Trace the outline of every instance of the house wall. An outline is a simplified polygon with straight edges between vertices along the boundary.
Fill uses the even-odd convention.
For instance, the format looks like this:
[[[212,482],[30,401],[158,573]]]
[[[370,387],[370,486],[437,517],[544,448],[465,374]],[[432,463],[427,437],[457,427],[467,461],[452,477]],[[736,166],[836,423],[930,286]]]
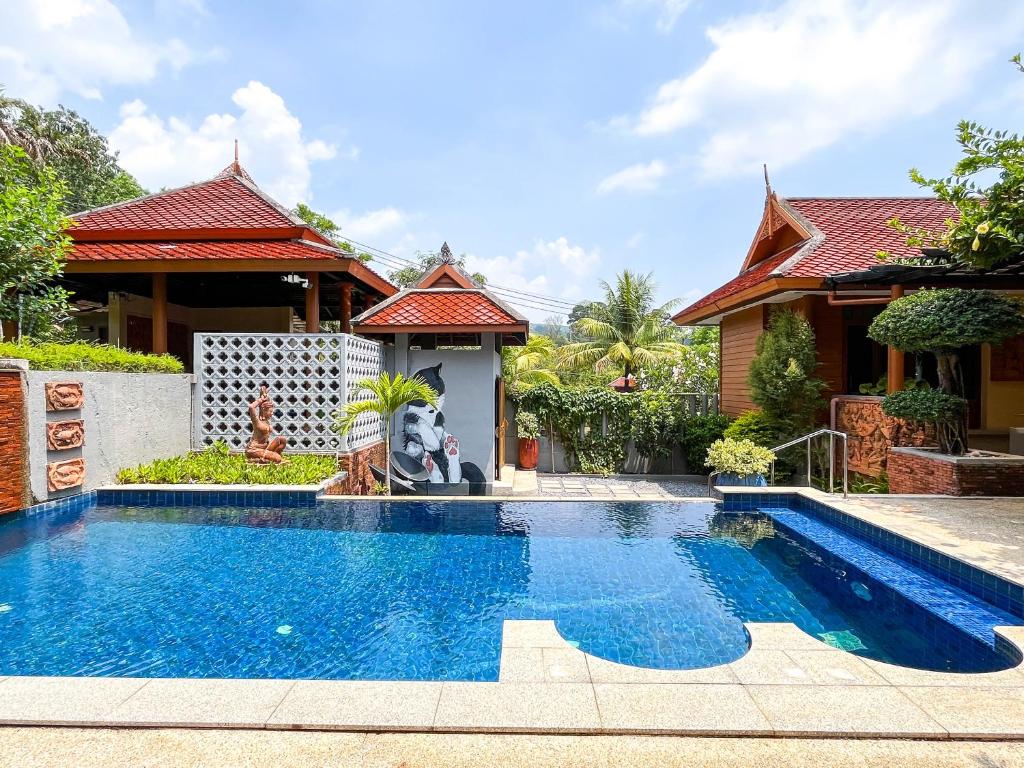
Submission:
[[[26,395],[25,370],[27,366],[21,361],[0,361],[0,422],[3,426],[4,435],[0,439],[0,466],[4,470],[0,474],[0,514],[19,510],[30,503],[28,478],[29,470],[27,443],[27,428],[25,406]]]
[[[814,329],[819,366],[815,374],[827,383],[828,389],[824,394],[827,399],[845,393],[846,383],[846,372],[845,365],[846,353],[845,342],[846,338],[843,314],[843,308],[829,305],[825,296],[807,295],[800,299],[785,305],[805,317]]]
[[[495,458],[495,381],[500,372],[500,355],[495,351],[494,334],[483,334],[481,349],[424,350],[414,349],[402,350],[399,345],[407,343],[407,336],[401,335],[396,340],[395,360],[396,370],[410,376],[426,368],[441,364],[440,374],[445,386],[445,398],[441,411],[444,416],[445,431],[459,440],[460,461],[474,463],[481,471],[487,481],[493,481]],[[403,443],[401,413],[392,425],[394,450],[400,450]]]
[[[763,304],[727,316],[721,320],[720,333],[721,354],[720,407],[722,412],[735,417],[744,411],[753,409],[754,405],[750,399],[747,379],[750,363],[755,356],[757,339],[764,329],[765,313]]]
[[[186,374],[150,374],[54,371],[30,371],[26,374],[28,438],[31,492],[36,501],[74,494],[112,483],[119,469],[189,452],[191,440],[192,375]],[[85,459],[85,483],[56,493],[48,491],[47,464],[77,458]],[[80,447],[57,451],[48,450],[46,423],[81,419],[84,423],[84,444]],[[45,388],[47,382],[81,382],[84,397],[81,407],[70,411],[47,411]]]
[[[993,376],[993,350],[989,345],[985,345],[982,350],[983,412],[983,429],[992,430],[1001,430],[1014,427],[1024,427],[1024,343],[1018,339],[1004,344],[1000,352],[1004,360],[1011,364],[1001,366],[1004,370],[998,371]]]

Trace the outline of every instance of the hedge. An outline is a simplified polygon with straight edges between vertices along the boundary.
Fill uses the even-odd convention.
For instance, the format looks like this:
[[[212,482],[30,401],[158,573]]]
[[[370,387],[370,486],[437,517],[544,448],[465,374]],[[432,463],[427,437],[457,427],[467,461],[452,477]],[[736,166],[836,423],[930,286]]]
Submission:
[[[181,373],[184,369],[183,365],[176,357],[166,354],[159,355],[136,353],[114,346],[82,342],[62,343],[0,342],[0,358],[14,358],[27,360],[31,370],[93,371],[151,373]]]

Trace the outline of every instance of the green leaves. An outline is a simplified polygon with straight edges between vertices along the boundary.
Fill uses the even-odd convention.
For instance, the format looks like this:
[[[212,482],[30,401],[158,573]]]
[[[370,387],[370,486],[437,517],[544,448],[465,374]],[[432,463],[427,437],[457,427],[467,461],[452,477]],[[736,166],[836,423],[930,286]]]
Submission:
[[[720,473],[734,473],[742,477],[767,473],[775,456],[773,452],[767,448],[756,445],[753,441],[746,439],[723,438],[714,442],[709,448],[708,453],[707,463]]]
[[[118,484],[188,484],[317,485],[338,472],[336,457],[303,454],[287,455],[289,464],[267,465],[250,464],[243,455],[230,454],[227,444],[220,442],[201,452],[164,459],[158,459],[148,464],[120,471],[117,476]]]
[[[517,436],[521,439],[536,440],[540,435],[540,426],[536,415],[526,410],[519,410],[516,415]]]
[[[900,391],[887,395],[882,402],[883,412],[889,416],[917,423],[929,424],[952,423],[962,419],[967,402],[962,398],[933,389],[913,389]]]
[[[156,355],[131,352],[122,348],[85,342],[63,343],[36,343],[24,341],[22,343],[0,342],[0,357],[26,359],[33,370],[99,371],[150,373],[181,373],[184,369],[182,363],[172,355]]]
[[[421,400],[436,406],[437,402],[437,393],[419,377],[408,378],[399,373],[392,379],[387,372],[382,372],[377,378],[364,380],[359,383],[360,390],[371,395],[371,398],[347,403],[343,408],[333,414],[336,420],[334,430],[345,435],[351,430],[359,416],[368,413],[374,413],[388,419],[402,407],[416,400]]]
[[[796,430],[810,425],[823,406],[822,393],[825,388],[824,382],[813,376],[817,363],[814,333],[806,319],[791,310],[782,309],[773,312],[768,329],[757,339],[755,358],[751,361],[748,377],[752,400],[772,420],[779,423],[790,423]]]
[[[868,335],[878,343],[888,345],[904,352],[940,352],[983,343],[998,343],[1024,332],[1024,316],[1021,304],[1015,299],[989,291],[949,288],[943,289],[923,290],[892,302],[876,317],[869,328]]]

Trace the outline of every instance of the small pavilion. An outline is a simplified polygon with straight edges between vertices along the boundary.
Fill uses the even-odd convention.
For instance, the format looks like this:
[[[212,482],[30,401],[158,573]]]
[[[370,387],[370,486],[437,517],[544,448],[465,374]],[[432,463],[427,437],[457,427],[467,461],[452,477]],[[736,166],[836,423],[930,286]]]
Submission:
[[[419,375],[441,395],[436,409],[425,404],[409,406],[391,426],[394,433],[393,448],[428,466],[433,474],[431,485],[448,493],[459,492],[454,486],[468,487],[469,494],[483,493],[498,476],[504,462],[505,398],[500,353],[503,346],[525,344],[529,329],[529,320],[478,284],[454,263],[447,242],[442,248],[442,263],[410,287],[382,301],[353,320],[353,332],[385,342],[389,369],[405,376]]]
[[[81,337],[144,352],[170,352],[189,364],[192,358],[192,335],[196,332],[277,333],[299,331],[317,333],[324,321],[335,321],[340,332],[351,332],[351,317],[398,291],[391,283],[265,194],[240,165],[236,160],[213,179],[73,215],[74,225],[67,231],[73,241],[62,281],[80,310],[77,316]]]

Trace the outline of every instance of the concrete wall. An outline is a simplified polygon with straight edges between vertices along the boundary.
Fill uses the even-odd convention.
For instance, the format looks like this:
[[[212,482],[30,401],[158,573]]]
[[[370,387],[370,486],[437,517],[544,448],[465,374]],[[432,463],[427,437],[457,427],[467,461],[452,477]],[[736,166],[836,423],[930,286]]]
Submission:
[[[425,368],[441,364],[440,375],[444,382],[445,396],[443,408],[445,431],[459,439],[460,461],[474,463],[489,481],[494,480],[495,446],[495,382],[500,373],[500,355],[495,351],[494,334],[483,334],[482,346],[478,349],[423,350],[407,348],[407,337],[400,334],[396,340],[393,359],[396,371],[410,376]],[[392,425],[394,449],[400,450],[402,442],[402,413]]]
[[[57,371],[28,371],[27,376],[27,401],[31,492],[37,501],[69,495],[112,483],[119,469],[189,452],[191,439],[192,377],[188,374],[147,374]],[[84,457],[86,464],[85,482],[83,486],[51,494],[47,490],[47,462]],[[47,451],[46,423],[80,418],[84,420],[85,434],[83,447],[59,451]],[[46,412],[45,382],[82,382],[84,402],[80,410]]]

